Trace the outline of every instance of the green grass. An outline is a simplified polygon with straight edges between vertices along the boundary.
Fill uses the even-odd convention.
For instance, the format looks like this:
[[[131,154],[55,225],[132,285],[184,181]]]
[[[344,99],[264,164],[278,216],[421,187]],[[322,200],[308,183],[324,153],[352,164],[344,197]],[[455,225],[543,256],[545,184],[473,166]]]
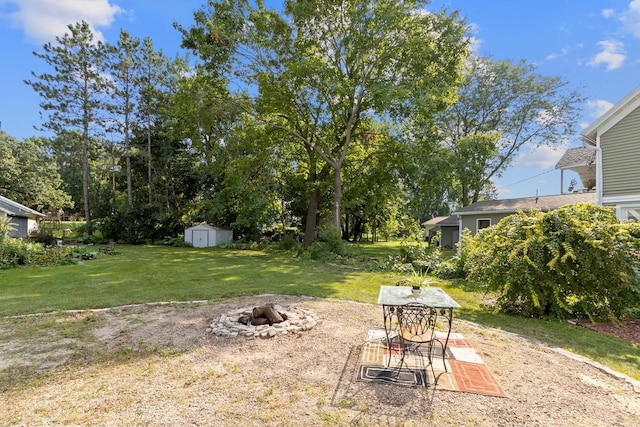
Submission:
[[[4,316],[61,310],[105,307],[153,301],[176,301],[226,298],[244,295],[271,293],[341,298],[372,302],[376,301],[379,285],[396,281],[399,275],[358,271],[312,261],[295,259],[285,253],[269,253],[260,251],[183,248],[175,248],[156,246],[134,246],[118,245],[114,256],[102,256],[97,260],[85,261],[83,265],[21,268],[0,271],[0,316]]]
[[[380,285],[395,284],[398,280],[408,278],[400,274],[365,271],[302,259],[297,259],[286,253],[274,252],[230,250],[118,245],[114,256],[105,256],[76,265],[40,268],[20,268],[0,271],[0,317],[25,314],[65,310],[108,307],[134,303],[169,301],[214,300],[239,296],[269,293],[345,299],[376,303]],[[480,304],[484,297],[474,286],[466,282],[452,282],[439,280],[433,286],[440,286],[463,307],[455,312],[456,317],[486,326],[520,334],[548,345],[561,347],[593,359],[640,380],[640,352],[638,347],[619,339],[561,322],[519,318],[491,313]],[[382,259],[398,253],[398,243],[393,242],[360,245],[358,250],[369,257]]]

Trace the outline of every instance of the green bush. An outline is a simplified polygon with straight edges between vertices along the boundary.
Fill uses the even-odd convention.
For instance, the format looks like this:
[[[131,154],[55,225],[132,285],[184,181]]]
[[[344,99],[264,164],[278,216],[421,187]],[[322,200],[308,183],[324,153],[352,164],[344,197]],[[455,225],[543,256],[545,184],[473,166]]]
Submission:
[[[457,256],[454,256],[449,259],[443,261],[440,265],[433,273],[436,277],[443,279],[464,279],[466,275],[464,268],[464,263],[461,257]]]
[[[42,253],[44,249],[41,244],[26,242],[20,239],[14,238],[5,238],[0,241],[0,269],[4,269],[24,265],[30,264],[33,257],[37,254]]]
[[[310,248],[311,256],[312,259],[321,260],[325,260],[344,257],[347,253],[347,251],[345,243],[342,238],[340,230],[331,223],[325,223],[318,227],[318,233],[319,241],[314,243]]]
[[[400,245],[400,256],[403,262],[407,263],[411,263],[417,260],[424,260],[427,258],[427,254],[430,252],[430,248],[423,242],[419,242],[403,239]]]
[[[462,254],[469,279],[485,283],[488,290],[498,294],[496,309],[510,313],[515,313],[528,317],[568,317],[616,319],[623,315],[628,308],[640,305],[640,288],[634,268],[638,266],[639,246],[640,225],[636,223],[620,223],[611,209],[589,204],[575,204],[544,213],[539,211],[521,212],[507,217],[494,226],[483,230],[474,237],[462,241]]]
[[[29,236],[29,241],[42,244],[45,246],[52,246],[56,245],[58,239],[53,235],[52,231],[48,230],[47,231],[44,227],[40,227],[40,228],[31,232]]]
[[[192,247],[192,244],[185,241],[184,236],[180,236],[176,237],[164,237],[161,243],[161,245],[167,246],[178,247]]]

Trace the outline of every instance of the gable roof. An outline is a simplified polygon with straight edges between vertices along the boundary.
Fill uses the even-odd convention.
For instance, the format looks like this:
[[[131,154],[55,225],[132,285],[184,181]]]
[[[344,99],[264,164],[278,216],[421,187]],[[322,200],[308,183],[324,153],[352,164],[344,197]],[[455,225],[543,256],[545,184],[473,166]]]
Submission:
[[[555,169],[564,169],[574,167],[591,165],[595,163],[596,157],[596,150],[592,147],[579,147],[573,148],[567,150],[555,166]]]
[[[186,228],[185,231],[195,229],[202,230],[206,229],[206,230],[227,231],[232,231],[227,229],[226,229],[215,226],[212,226],[206,223],[201,223],[195,225],[191,227]]]
[[[438,227],[449,226],[453,226],[458,227],[459,223],[459,219],[456,215],[452,215],[450,216],[445,218],[439,222],[437,224]]]
[[[538,209],[545,211],[576,203],[596,203],[596,193],[592,191],[590,192],[582,192],[567,194],[547,196],[530,197],[511,199],[481,201],[473,203],[453,213],[460,216],[478,214],[503,213],[513,213],[521,210]]]
[[[637,108],[640,107],[640,85],[601,116],[581,132],[581,134],[585,142],[594,146],[596,145],[596,139],[598,134],[602,135],[604,133]]]
[[[423,224],[434,225],[433,230],[437,230],[443,226],[458,226],[459,220],[457,216],[453,215],[447,217],[441,216],[435,217],[423,223]]]
[[[40,217],[44,217],[45,215],[39,212],[25,206],[12,200],[0,195],[0,210],[7,215],[11,216],[28,217],[31,215],[39,216]]]
[[[441,221],[447,218],[448,217],[442,216],[437,216],[435,217],[430,219],[422,223],[422,225],[428,226],[429,225],[435,225],[439,223]]]

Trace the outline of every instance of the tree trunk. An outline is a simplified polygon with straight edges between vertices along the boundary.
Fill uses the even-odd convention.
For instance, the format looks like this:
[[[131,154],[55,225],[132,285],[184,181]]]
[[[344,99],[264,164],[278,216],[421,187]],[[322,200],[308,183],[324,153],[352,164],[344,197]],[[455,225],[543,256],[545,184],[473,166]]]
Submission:
[[[341,171],[341,165],[336,165],[333,167],[334,171],[334,190],[333,213],[333,221],[335,226],[337,230],[341,231],[341,202],[342,194]]]
[[[304,238],[304,246],[310,246],[315,240],[316,235],[317,215],[320,193],[320,189],[315,185],[309,196],[309,203],[307,212],[307,216],[305,225]]]
[[[152,161],[151,126],[151,118],[147,115],[147,153],[148,157],[147,162],[148,186],[148,193],[149,205],[152,206]]]
[[[83,159],[82,162],[82,180],[85,220],[88,234],[92,236],[93,232],[91,222],[91,217],[89,195],[89,187],[88,148],[89,141],[88,130],[89,123],[87,118],[85,116],[84,122],[82,150]]]
[[[131,162],[130,149],[129,122],[128,109],[125,117],[125,136],[124,134],[125,142],[126,164],[127,186],[128,205],[130,209],[133,207],[132,188],[132,175]],[[129,107],[129,103],[128,98],[126,102],[127,106],[127,110]]]
[[[344,223],[343,222],[342,238],[343,240],[348,241],[350,238],[350,216],[347,214],[345,214]]]

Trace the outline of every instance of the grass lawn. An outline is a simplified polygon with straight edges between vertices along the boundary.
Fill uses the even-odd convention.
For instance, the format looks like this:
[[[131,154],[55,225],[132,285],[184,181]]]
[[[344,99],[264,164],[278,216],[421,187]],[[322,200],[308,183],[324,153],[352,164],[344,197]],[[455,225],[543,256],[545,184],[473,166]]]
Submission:
[[[83,265],[74,265],[40,268],[35,267],[0,270],[0,317],[64,310],[108,307],[134,303],[167,301],[213,300],[246,295],[271,293],[345,299],[375,304],[380,285],[393,284],[408,277],[396,273],[363,271],[352,268],[293,258],[288,253],[232,250],[117,245],[115,256],[102,255],[96,260],[85,261]],[[619,339],[557,321],[515,318],[491,313],[482,306],[483,295],[468,283],[437,280],[434,286],[440,286],[463,307],[455,312],[455,317],[476,322],[485,326],[517,333],[553,346],[558,346],[593,359],[640,381],[640,349]],[[361,244],[360,250],[369,257],[385,258],[398,252],[398,243]]]

